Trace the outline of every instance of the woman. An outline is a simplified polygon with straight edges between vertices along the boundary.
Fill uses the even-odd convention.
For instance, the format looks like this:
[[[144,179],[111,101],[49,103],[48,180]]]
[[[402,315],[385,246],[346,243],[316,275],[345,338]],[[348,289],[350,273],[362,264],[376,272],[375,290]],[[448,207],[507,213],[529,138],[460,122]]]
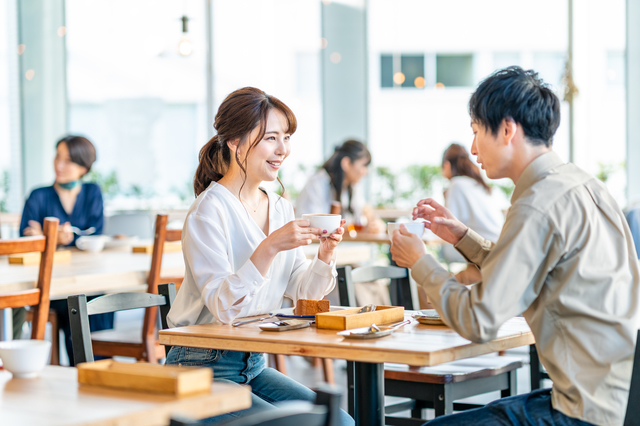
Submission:
[[[481,175],[478,167],[470,160],[468,152],[462,145],[452,143],[444,153],[442,161],[442,175],[451,181],[445,195],[445,207],[462,222],[485,238],[494,242],[498,239],[504,220],[500,204],[492,195],[491,187],[486,183]],[[451,245],[445,245],[442,250],[443,257],[449,262],[467,262]],[[465,270],[457,276],[458,280],[465,283],[476,282],[481,276],[475,268]]]
[[[41,235],[45,217],[57,217],[62,225],[59,230],[57,244],[63,246],[69,246],[74,244],[77,237],[71,230],[72,226],[84,230],[95,228],[94,234],[102,234],[104,220],[102,195],[98,185],[91,183],[84,183],[80,180],[89,172],[96,159],[96,150],[92,143],[85,137],[70,135],[57,142],[54,166],[56,177],[53,185],[33,190],[25,203],[20,226],[20,236]],[[65,332],[65,342],[70,364],[74,365],[71,339],[66,300],[51,301],[50,309],[57,313],[59,326]],[[112,328],[114,315],[112,313],[90,316],[91,331],[108,329]],[[16,336],[19,335],[25,316],[14,321]]]
[[[285,296],[294,299],[320,299],[335,286],[335,250],[344,232],[342,227],[328,237],[321,239],[315,260],[307,260],[301,247],[309,244],[325,231],[309,227],[308,221],[295,220],[292,206],[288,201],[260,187],[261,182],[278,180],[278,171],[290,152],[290,136],[295,132],[297,124],[293,112],[281,101],[257,89],[248,87],[232,92],[222,103],[216,115],[214,124],[217,134],[200,151],[199,164],[194,181],[196,199],[188,213],[183,230],[182,244],[186,267],[184,281],[168,316],[169,325],[173,327],[216,322],[229,323],[240,317],[264,314],[281,307]],[[264,354],[179,347],[173,347],[167,357],[167,364],[206,365],[213,369],[216,380],[250,385],[252,389],[252,408],[211,419],[213,423],[272,407],[273,402],[293,399],[314,401],[315,393],[273,369],[265,367]],[[353,420],[343,411],[343,424],[352,424]]]
[[[296,211],[297,218],[309,213],[330,213],[332,204],[340,205],[343,218],[357,230],[366,224],[365,233],[378,233],[383,230],[384,224],[371,210],[365,206],[365,201],[358,183],[368,172],[368,167],[371,161],[371,155],[364,144],[355,140],[348,140],[340,146],[335,148],[335,152],[324,164],[308,181],[297,198]]]

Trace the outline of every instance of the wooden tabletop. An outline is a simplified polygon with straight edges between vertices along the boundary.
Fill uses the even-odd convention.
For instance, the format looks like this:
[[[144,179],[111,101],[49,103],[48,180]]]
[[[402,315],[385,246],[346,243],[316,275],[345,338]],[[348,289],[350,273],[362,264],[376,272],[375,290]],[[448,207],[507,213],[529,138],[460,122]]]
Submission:
[[[50,294],[51,299],[63,299],[70,295],[82,293],[87,295],[121,291],[146,291],[147,276],[151,263],[151,255],[142,253],[132,253],[129,248],[117,250],[110,249],[95,253],[85,252],[73,248],[70,262],[61,262],[53,264]],[[35,281],[38,275],[38,265],[21,265],[9,264],[7,256],[0,256],[0,293],[18,291],[35,287]],[[164,253],[161,276],[184,276],[184,261],[182,252]]]
[[[210,394],[181,398],[163,395],[115,390],[100,387],[80,386],[77,382],[77,369],[68,367],[47,366],[36,379],[12,379],[11,374],[6,371],[0,371],[0,416],[4,425],[167,425],[172,415],[181,415],[199,419],[251,407],[251,393],[248,387],[219,383],[214,383]]]
[[[414,320],[411,324],[403,327],[390,336],[368,340],[360,340],[346,339],[336,334],[336,330],[324,330],[313,327],[285,332],[275,332],[263,331],[254,323],[239,327],[221,324],[206,324],[161,330],[159,340],[161,344],[229,350],[246,351],[331,358],[374,363],[391,362],[419,366],[431,366],[460,359],[491,353],[534,343],[533,335],[524,319],[519,316],[508,321],[501,327],[495,340],[485,343],[472,343],[446,326],[430,326],[419,324]],[[406,312],[406,317],[410,318],[410,312]]]

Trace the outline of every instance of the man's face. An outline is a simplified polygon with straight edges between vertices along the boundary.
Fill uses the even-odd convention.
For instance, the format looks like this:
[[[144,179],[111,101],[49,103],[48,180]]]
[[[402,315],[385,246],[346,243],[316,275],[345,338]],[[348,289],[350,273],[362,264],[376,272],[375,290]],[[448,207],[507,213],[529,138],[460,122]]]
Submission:
[[[505,170],[507,162],[505,156],[504,144],[501,143],[500,137],[502,126],[500,128],[497,135],[493,135],[490,129],[475,121],[470,124],[474,135],[473,143],[471,149],[471,154],[477,156],[477,161],[486,172],[488,178],[493,179],[497,179],[506,177]]]

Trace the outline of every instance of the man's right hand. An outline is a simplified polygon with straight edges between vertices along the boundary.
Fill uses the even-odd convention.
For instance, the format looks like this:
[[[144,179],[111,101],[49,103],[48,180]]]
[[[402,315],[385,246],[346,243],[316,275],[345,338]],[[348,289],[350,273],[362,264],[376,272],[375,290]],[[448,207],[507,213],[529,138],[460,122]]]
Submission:
[[[445,241],[454,245],[458,243],[467,232],[468,227],[453,216],[450,211],[432,199],[428,198],[419,201],[413,211],[413,220],[421,218],[426,220],[425,226],[429,229],[436,235]]]

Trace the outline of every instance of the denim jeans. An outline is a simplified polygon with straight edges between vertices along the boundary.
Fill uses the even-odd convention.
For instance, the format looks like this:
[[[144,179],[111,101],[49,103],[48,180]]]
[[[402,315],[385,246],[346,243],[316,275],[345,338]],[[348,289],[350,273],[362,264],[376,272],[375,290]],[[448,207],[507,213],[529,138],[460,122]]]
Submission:
[[[252,394],[252,407],[247,409],[206,419],[205,424],[216,424],[234,418],[240,417],[267,409],[273,409],[276,402],[290,400],[303,400],[315,402],[315,393],[305,386],[271,368],[267,369],[264,354],[260,353],[250,353],[220,350],[183,347],[173,347],[167,357],[166,364],[209,367],[214,369],[214,381],[236,384],[247,384],[251,386]],[[341,410],[341,425],[354,425],[354,420],[345,412]]]
[[[591,424],[575,418],[569,417],[554,409],[551,403],[551,389],[540,389],[530,393],[516,396],[503,398],[490,403],[481,408],[468,410],[460,413],[439,417],[425,424],[429,426],[458,426],[478,424],[490,426],[497,425],[519,426],[523,425],[540,426],[544,425],[565,426],[587,426]]]

